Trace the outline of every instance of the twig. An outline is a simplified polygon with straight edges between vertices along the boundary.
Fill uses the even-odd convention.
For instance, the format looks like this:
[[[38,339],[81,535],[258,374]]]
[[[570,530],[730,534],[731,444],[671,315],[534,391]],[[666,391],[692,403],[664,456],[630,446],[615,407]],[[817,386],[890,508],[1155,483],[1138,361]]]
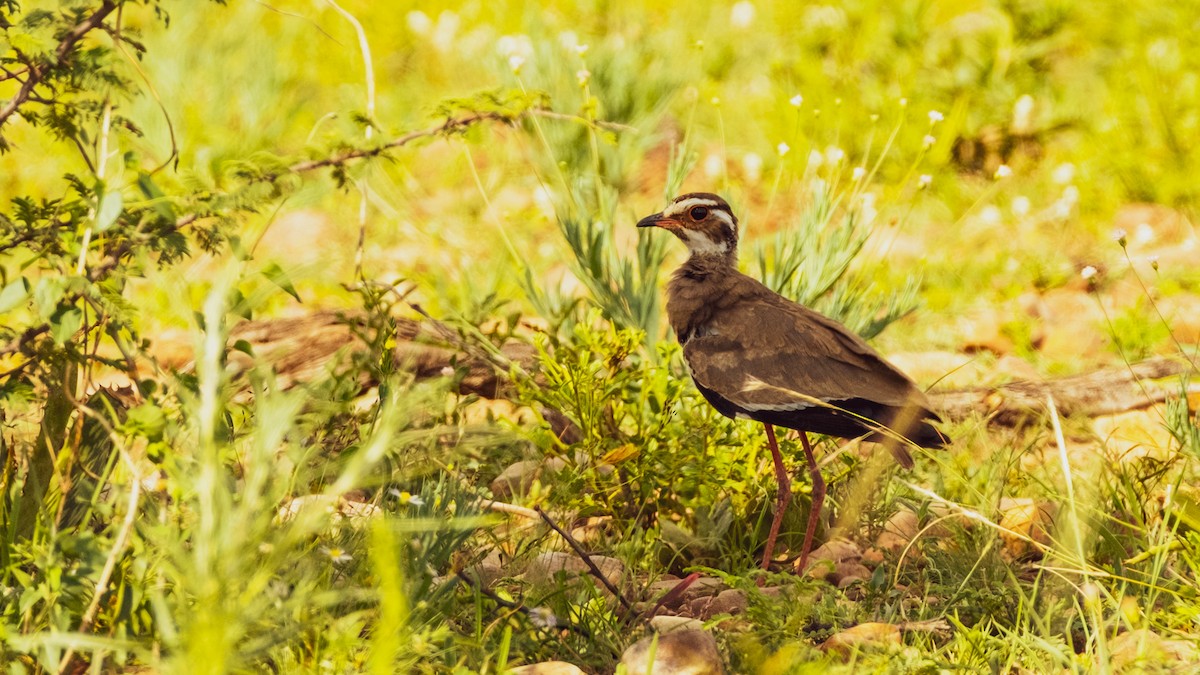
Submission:
[[[78,42],[89,32],[101,26],[103,22],[118,6],[114,0],[104,0],[99,9],[82,22],[70,30],[61,40],[55,51],[54,63],[30,63],[27,73],[27,77],[15,96],[0,110],[0,128],[31,96],[35,87],[42,82],[54,66],[65,63]]]
[[[534,509],[546,524],[563,538],[573,550],[583,561],[593,575],[616,597],[627,613],[633,613],[633,605],[616,586],[609,580],[592,560],[589,554],[585,552],[581,546],[569,533],[564,530],[539,506]]]

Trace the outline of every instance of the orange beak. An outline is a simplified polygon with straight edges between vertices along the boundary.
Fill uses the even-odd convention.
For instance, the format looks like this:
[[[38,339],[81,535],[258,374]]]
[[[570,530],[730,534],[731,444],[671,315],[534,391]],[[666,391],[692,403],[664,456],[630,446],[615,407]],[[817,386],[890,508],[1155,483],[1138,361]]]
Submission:
[[[640,220],[637,224],[637,228],[654,227],[664,227],[664,229],[672,229],[670,225],[678,226],[680,222],[672,218],[664,217],[660,212],[646,217]]]

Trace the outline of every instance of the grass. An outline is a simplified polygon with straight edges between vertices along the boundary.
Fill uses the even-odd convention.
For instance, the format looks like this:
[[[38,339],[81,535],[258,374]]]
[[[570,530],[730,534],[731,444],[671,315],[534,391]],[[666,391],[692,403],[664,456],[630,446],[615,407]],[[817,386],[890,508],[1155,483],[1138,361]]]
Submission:
[[[1192,4],[976,3],[960,7],[860,1],[828,6],[793,3],[582,3],[543,10],[517,4],[343,3],[168,3],[168,29],[130,7],[128,21],[146,43],[143,93],[117,105],[143,133],[112,132],[112,146],[132,157],[109,181],[134,189],[138,169],[167,161],[175,134],[179,166],[156,176],[171,194],[232,193],[258,206],[232,222],[238,239],[218,255],[195,256],[123,288],[133,322],[153,342],[170,327],[194,342],[194,368],[153,374],[132,397],[80,406],[41,390],[9,398],[3,416],[5,546],[0,592],[0,657],[16,673],[148,668],[164,672],[501,672],[520,664],[562,658],[593,672],[614,672],[623,649],[644,633],[595,582],[565,574],[541,583],[520,574],[541,553],[571,550],[542,522],[484,510],[490,482],[512,461],[561,458],[567,470],[543,473],[514,504],[543,509],[593,551],[621,560],[630,596],[663,575],[703,571],[748,594],[745,614],[709,623],[733,672],[1184,672],[1196,661],[1200,514],[1194,487],[1200,443],[1186,391],[1163,407],[1162,434],[1132,450],[1052,411],[1022,430],[970,418],[947,425],[953,448],[921,455],[912,474],[881,473],[829,440],[821,444],[831,485],[827,522],[869,547],[898,510],[915,511],[921,531],[854,589],[755,568],[775,494],[761,427],[720,418],[696,392],[661,318],[661,283],[682,249],[631,227],[676,192],[715,189],[736,205],[743,225],[743,267],[872,336],[884,352],[958,348],[962,313],[993,310],[1016,354],[1043,375],[1167,354],[1195,357],[1195,346],[1175,342],[1157,301],[1200,291],[1185,243],[1193,232],[1200,95]],[[303,385],[283,392],[267,362],[234,379],[227,330],[243,318],[322,307],[363,308],[365,346]],[[418,382],[391,358],[396,316],[417,316],[414,305],[445,323],[469,352],[495,354],[510,339],[532,345],[536,362],[512,371],[507,408],[454,392],[463,367]],[[336,176],[290,176],[278,195],[240,193],[246,173],[424,129],[446,112],[517,110],[535,100],[555,111],[421,141]],[[1,196],[63,197],[62,173],[88,173],[71,150],[24,124],[9,127],[16,150],[0,157]],[[1048,333],[1078,317],[1030,315],[1021,303],[1059,293],[1094,304],[1106,351],[1050,354]],[[903,643],[839,658],[816,648],[824,639],[864,622],[912,625],[945,620],[948,631],[906,630]],[[1057,510],[1036,541],[1001,506],[1017,496]],[[801,479],[782,542],[798,547],[808,486]],[[19,251],[0,254],[5,280],[43,270]],[[56,476],[36,499],[21,490],[40,469]],[[17,531],[24,502],[40,514],[30,532]],[[47,467],[36,450],[46,437],[59,451]],[[570,421],[575,438],[562,434],[552,410]],[[491,584],[463,582],[487,567]]]

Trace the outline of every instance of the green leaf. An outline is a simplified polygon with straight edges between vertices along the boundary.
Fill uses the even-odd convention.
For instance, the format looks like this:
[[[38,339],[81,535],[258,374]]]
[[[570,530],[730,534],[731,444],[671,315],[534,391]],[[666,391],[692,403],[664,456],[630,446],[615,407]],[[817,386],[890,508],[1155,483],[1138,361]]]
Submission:
[[[142,193],[151,203],[154,209],[159,216],[165,219],[173,221],[176,219],[176,212],[173,205],[168,199],[165,194],[154,182],[152,177],[147,173],[141,172],[138,178],[138,186]]]
[[[95,229],[99,232],[104,232],[111,228],[121,214],[123,207],[123,198],[120,190],[114,191],[104,191],[100,196],[97,208]]]
[[[65,277],[57,276],[53,277],[44,277],[38,281],[33,294],[36,307],[42,319],[48,319],[58,310],[60,301],[66,292],[68,281]]]
[[[303,302],[298,294],[286,272],[275,263],[269,263],[263,271],[264,276],[294,298],[299,302]]]
[[[50,318],[50,334],[56,344],[62,345],[72,338],[82,325],[83,317],[82,313],[77,307],[64,306]]]
[[[7,312],[23,303],[28,298],[30,290],[30,286],[29,282],[24,276],[6,285],[0,292],[0,313]]]

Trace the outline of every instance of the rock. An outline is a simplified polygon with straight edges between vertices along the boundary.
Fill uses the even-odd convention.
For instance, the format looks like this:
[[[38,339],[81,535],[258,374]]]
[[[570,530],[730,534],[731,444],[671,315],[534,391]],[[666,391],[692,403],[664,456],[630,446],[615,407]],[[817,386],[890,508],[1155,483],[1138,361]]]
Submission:
[[[475,581],[481,588],[491,588],[496,581],[505,575],[502,563],[499,554],[493,550],[481,561],[464,569],[464,574]]]
[[[837,564],[831,580],[837,587],[842,588],[855,582],[865,581],[871,577],[871,570],[859,562],[848,562],[842,562]]]
[[[715,638],[703,630],[682,630],[644,638],[631,645],[622,655],[621,663],[626,669],[627,675],[723,675],[724,669]]]
[[[591,575],[589,568],[583,560],[573,553],[559,552],[548,552],[537,555],[527,566],[522,577],[529,584],[535,586],[553,586],[557,573],[563,572],[570,576]],[[606,556],[594,555],[589,558],[611,584],[618,587],[623,583],[624,567],[619,560]]]
[[[829,579],[835,572],[838,563],[846,561],[857,561],[861,559],[861,550],[854,542],[844,539],[832,539],[811,552],[808,559],[807,569],[799,570],[799,560],[796,561],[796,572],[815,579]],[[830,583],[836,583],[832,579]]]
[[[880,623],[864,623],[847,629],[833,635],[820,645],[820,649],[826,652],[838,655],[845,658],[851,655],[855,650],[875,650],[886,649],[901,645],[901,628],[896,625]]]
[[[678,602],[672,603],[673,606],[677,606],[683,602],[702,597],[713,596],[728,588],[721,580],[714,577],[700,577],[685,589]],[[663,579],[649,584],[648,593],[650,600],[656,600],[672,590],[680,583],[681,579]]]
[[[1003,546],[1003,551],[1009,559],[1013,560],[1040,553],[1039,547],[1027,540],[1031,539],[1038,544],[1049,546],[1051,542],[1050,533],[1057,510],[1057,505],[1047,502],[1038,502],[1031,498],[1021,498],[1007,497],[1000,500],[1000,514],[999,525],[1009,531],[1001,531],[1000,536]]]
[[[864,551],[861,560],[864,565],[870,568],[878,567],[884,560],[884,554],[878,547],[870,547]]]
[[[1169,456],[1176,441],[1163,424],[1165,412],[1162,406],[1157,405],[1148,408],[1098,417],[1092,419],[1092,427],[1095,434],[1118,461],[1123,462],[1149,457],[1165,459]]]
[[[713,597],[703,597],[692,600],[689,604],[690,612],[692,616],[700,619],[707,620],[717,615],[724,614],[736,615],[745,612],[749,604],[745,591],[734,589],[724,591]]]
[[[1001,382],[1022,381],[1033,381],[1041,379],[1041,375],[1034,366],[1024,359],[1011,354],[1006,354],[998,359],[993,368],[997,380]]]
[[[507,671],[513,675],[586,675],[585,671],[574,665],[566,662],[558,661],[552,661],[520,666]]]
[[[490,484],[490,488],[495,499],[505,499],[515,494],[520,495],[525,494],[536,480],[545,472],[557,472],[565,468],[566,463],[562,458],[554,457],[544,460],[525,460],[516,462],[504,469]]]
[[[887,358],[890,362],[917,382],[927,386],[936,382],[939,387],[967,387],[977,385],[982,375],[970,367],[976,360],[975,356],[952,351],[935,351],[890,353]]]
[[[1106,323],[1103,312],[1096,299],[1086,292],[1066,289],[1058,289],[1047,293],[1040,298],[1039,309],[1041,313],[1043,337],[1038,346],[1039,351],[1047,358],[1066,361],[1093,360],[1105,351],[1108,341]]]
[[[669,633],[681,630],[703,630],[703,622],[697,619],[687,617],[663,615],[659,615],[651,618],[649,622],[652,629],[661,634]]]
[[[919,518],[915,512],[909,509],[902,508],[890,517],[884,526],[883,530],[877,538],[874,546],[882,552],[897,553],[905,549],[916,536],[919,530]]]
[[[1145,629],[1138,629],[1125,632],[1112,639],[1109,644],[1110,665],[1112,672],[1153,672],[1174,673],[1193,672],[1200,659],[1196,646],[1189,642],[1177,639],[1169,639]]]
[[[382,509],[373,503],[320,494],[316,495],[306,495],[290,499],[277,509],[276,519],[282,523],[291,520],[304,511],[313,509],[322,511],[329,515],[331,522],[337,522],[345,519],[354,524],[360,524],[383,513]]]
[[[968,352],[989,351],[997,355],[1010,354],[1014,348],[1013,340],[1005,334],[1003,328],[1004,321],[998,311],[994,309],[980,310],[959,318],[957,326],[962,335],[962,349]],[[1005,319],[1010,314],[1006,312]]]

